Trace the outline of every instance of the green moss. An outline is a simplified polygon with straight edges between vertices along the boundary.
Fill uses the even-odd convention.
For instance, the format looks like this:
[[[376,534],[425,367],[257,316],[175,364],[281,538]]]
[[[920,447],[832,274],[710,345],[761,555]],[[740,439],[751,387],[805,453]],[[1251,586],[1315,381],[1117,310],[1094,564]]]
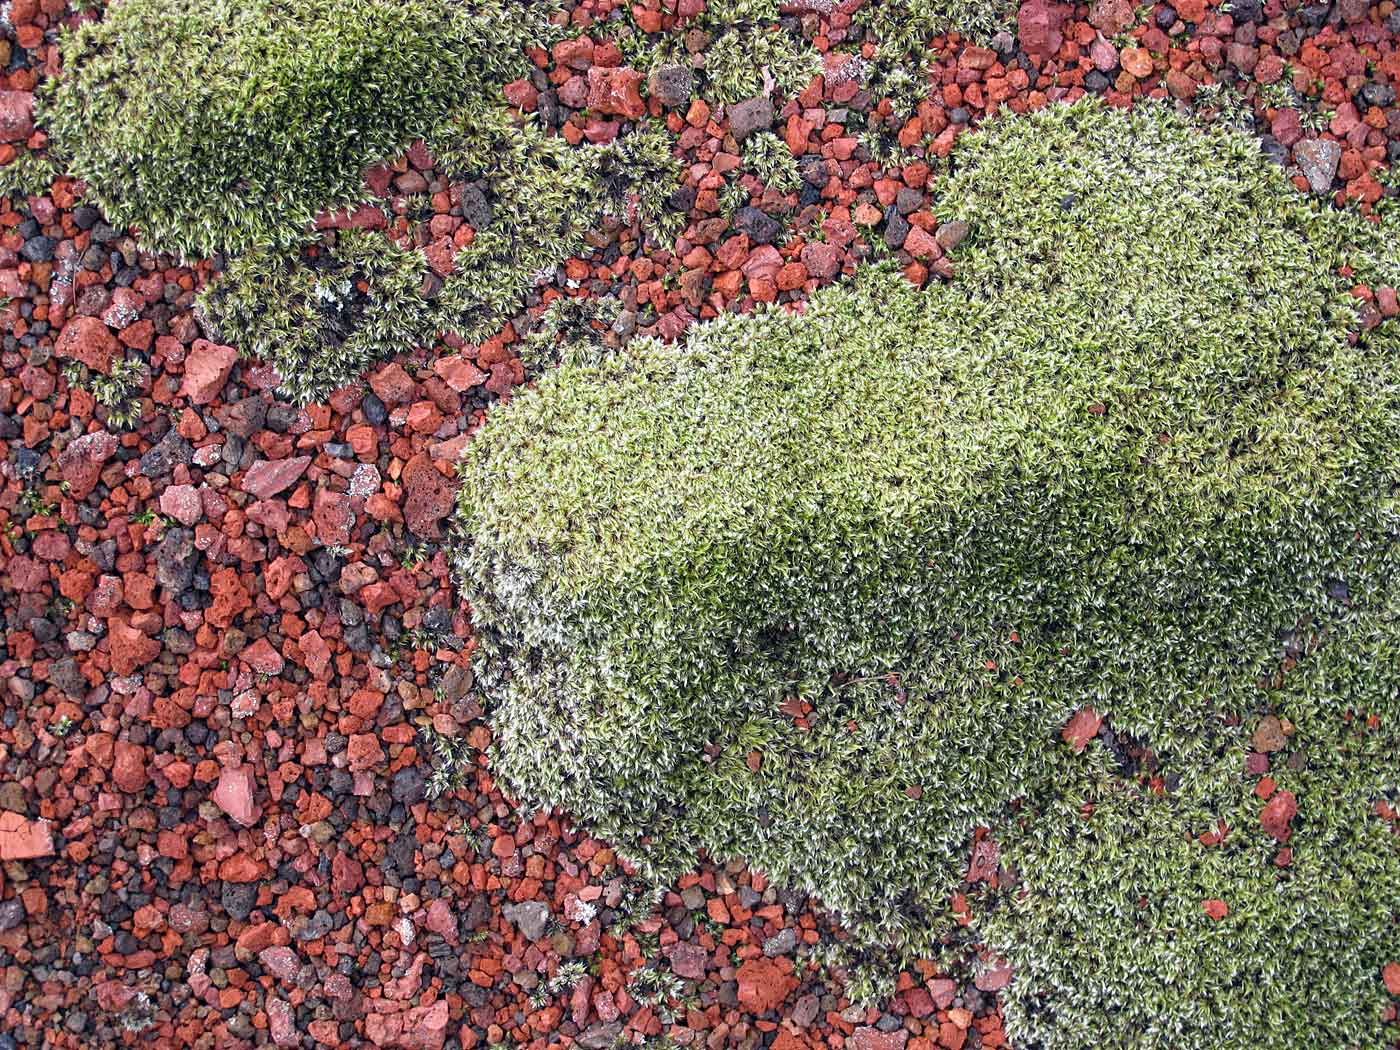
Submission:
[[[663,130],[645,128],[605,145],[575,149],[530,121],[518,126],[505,111],[483,107],[470,110],[440,132],[430,145],[447,172],[488,188],[491,218],[457,256],[438,303],[442,327],[455,329],[471,342],[486,338],[523,305],[528,290],[564,260],[585,250],[585,235],[608,217],[627,223],[636,218],[662,240],[672,235],[683,214],[666,211],[666,201],[678,184],[679,166],[671,155],[672,141]]]
[[[18,198],[30,195],[40,195],[48,192],[57,174],[54,164],[46,154],[25,151],[18,154],[14,160],[0,168],[0,197]]]
[[[398,152],[468,100],[486,97],[524,69],[523,44],[549,37],[548,15],[554,0],[201,0],[125,0],[62,39],[64,75],[42,109],[55,143],[113,223],[138,225],[149,245],[190,256],[294,245],[318,210],[358,199],[364,166]]]
[[[425,262],[421,253],[400,248],[377,234],[349,228],[328,234],[325,242],[301,250],[257,251],[233,260],[221,278],[200,295],[200,308],[216,337],[276,367],[283,394],[300,403],[321,399],[358,376],[373,363],[419,345],[432,338],[435,328],[431,305],[423,294]]]
[[[920,954],[957,955],[964,935],[948,903],[966,873],[971,831],[988,826],[1016,874],[978,905],[974,930],[1018,967],[1006,1006],[1013,1041],[1047,1047],[1381,1046],[1379,963],[1400,954],[1400,842],[1371,812],[1377,798],[1400,787],[1400,693],[1396,591],[1400,418],[1393,323],[1354,341],[1353,280],[1393,280],[1400,262],[1373,228],[1310,207],[1243,137],[1199,134],[1161,108],[1126,114],[1084,104],[991,124],[962,142],[935,209],[970,223],[951,284],[917,293],[886,269],[815,296],[801,318],[775,309],[698,326],[677,346],[640,339],[618,354],[575,356],[487,421],[462,464],[458,566],[476,627],[504,782],[523,799],[564,806],[659,879],[684,871],[700,847],[721,859],[744,856],[776,880],[812,891],[843,915],[861,951],[886,968]],[[1302,766],[1275,774],[1300,800],[1292,865],[1279,868],[1243,766],[1247,735],[1272,708],[1294,721]],[[1156,793],[1098,742],[1076,755],[1058,736],[1072,713],[1089,703],[1108,715],[1115,734],[1141,742],[1173,788]],[[1223,848],[1200,845],[1217,817],[1234,829]],[[1301,664],[1275,689],[1263,689],[1295,647]],[[1233,909],[1217,924],[1199,902],[1217,896]],[[1377,715],[1380,727],[1363,733],[1347,711]],[[805,726],[791,716],[793,698],[813,705]],[[1296,639],[1323,632],[1318,652]]]
[[[772,132],[765,131],[756,133],[747,138],[742,147],[742,168],[756,177],[767,186],[784,193],[796,191],[800,186],[800,178],[796,160],[785,142]]]

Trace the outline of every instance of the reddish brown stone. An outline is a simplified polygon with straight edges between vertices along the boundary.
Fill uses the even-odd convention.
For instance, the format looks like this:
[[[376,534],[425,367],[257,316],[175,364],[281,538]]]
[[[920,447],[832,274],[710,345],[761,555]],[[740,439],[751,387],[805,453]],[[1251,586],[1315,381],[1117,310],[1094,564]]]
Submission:
[[[739,1005],[759,1015],[777,1009],[798,984],[791,972],[790,967],[778,959],[749,959],[737,971]]]
[[[1267,834],[1281,842],[1287,842],[1291,836],[1291,821],[1296,816],[1298,808],[1294,794],[1289,791],[1280,791],[1271,798],[1260,813],[1260,821]]]
[[[122,618],[113,618],[109,623],[108,640],[112,671],[118,675],[129,675],[152,662],[159,656],[161,649],[160,642],[150,638]]]
[[[1093,708],[1085,707],[1077,711],[1061,731],[1061,739],[1070,744],[1076,752],[1082,752],[1087,745],[1098,733],[1102,723],[1102,717]]]
[[[50,823],[46,820],[28,820],[18,814],[4,810],[0,815],[0,861],[14,861],[32,859],[50,856],[54,853]]]
[[[185,373],[180,393],[195,404],[201,405],[211,403],[223,388],[237,360],[237,352],[233,347],[216,344],[202,339],[195,341],[185,363]]]
[[[453,493],[450,483],[437,469],[430,457],[420,453],[405,465],[402,475],[404,490],[404,516],[409,529],[416,535],[425,539],[437,540],[442,538],[441,520],[451,512],[453,505]]]
[[[72,319],[65,325],[55,343],[54,349],[57,356],[75,359],[95,370],[104,374],[110,371],[112,358],[120,353],[121,348],[115,336],[100,319],[88,316],[80,316]]]
[[[266,500],[290,487],[305,471],[311,461],[311,456],[299,456],[281,460],[263,460],[256,462],[246,471],[242,483],[243,490],[262,500]]]
[[[34,133],[34,96],[31,91],[0,91],[0,143],[25,142]]]

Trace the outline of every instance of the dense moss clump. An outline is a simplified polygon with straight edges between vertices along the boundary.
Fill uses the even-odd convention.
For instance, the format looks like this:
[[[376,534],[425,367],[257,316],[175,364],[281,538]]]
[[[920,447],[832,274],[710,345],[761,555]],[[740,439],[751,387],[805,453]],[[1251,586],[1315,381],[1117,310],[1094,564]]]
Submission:
[[[801,317],[773,310],[698,326],[678,346],[638,339],[621,353],[576,355],[486,422],[462,466],[459,567],[476,625],[504,780],[525,799],[562,806],[598,829],[657,878],[675,875],[703,848],[719,858],[744,856],[775,879],[818,893],[883,965],[966,943],[949,901],[966,876],[972,832],[986,826],[1001,855],[974,908],[972,932],[1016,966],[1005,1007],[1014,1041],[1048,1048],[1383,1045],[1381,964],[1400,957],[1400,839],[1376,810],[1400,785],[1400,601],[1396,595],[1400,413],[1393,323],[1349,339],[1358,322],[1350,283],[1395,279],[1398,262],[1369,227],[1307,205],[1243,137],[1199,134],[1160,108],[1126,114],[1083,104],[989,125],[963,141],[936,211],[969,224],[952,283],[919,293],[885,270],[815,296]],[[1265,814],[1244,758],[1271,713],[1292,728],[1270,771],[1279,801]],[[1060,738],[1072,715],[1091,704],[1112,730],[1079,753]]]
[[[352,380],[378,360],[428,342],[435,332],[431,305],[422,292],[427,267],[421,252],[399,248],[380,235],[353,228],[330,233],[326,242],[302,249],[256,251],[233,260],[220,279],[201,294],[200,308],[215,337],[273,365],[281,378],[281,392],[299,403],[320,399]]]
[[[293,244],[317,212],[358,198],[364,166],[401,150],[469,99],[482,97],[524,70],[524,44],[550,38],[551,0],[123,0],[108,7],[103,18],[63,38],[64,73],[44,110],[56,146],[113,222],[138,225],[149,245],[190,256]]]

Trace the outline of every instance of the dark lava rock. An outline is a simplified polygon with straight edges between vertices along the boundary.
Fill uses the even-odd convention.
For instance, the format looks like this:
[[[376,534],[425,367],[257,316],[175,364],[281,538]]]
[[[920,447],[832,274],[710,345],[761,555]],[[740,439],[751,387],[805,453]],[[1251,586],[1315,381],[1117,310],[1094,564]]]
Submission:
[[[361,399],[361,409],[367,422],[372,426],[381,426],[387,421],[388,415],[386,407],[381,399],[371,391]]]
[[[158,478],[169,474],[176,465],[188,465],[192,462],[193,452],[191,445],[172,428],[163,436],[159,442],[141,457],[139,467],[141,475],[150,478]]]
[[[661,66],[651,75],[648,85],[649,93],[664,106],[669,108],[684,105],[691,99],[694,89],[694,79],[692,71],[684,65],[672,63]]]
[[[426,796],[426,788],[425,779],[416,766],[408,766],[396,773],[392,779],[390,793],[394,801],[408,805],[422,801]]]
[[[178,527],[167,530],[156,549],[157,582],[173,594],[182,594],[193,585],[199,554],[194,541],[194,531]]]
[[[781,235],[783,228],[782,223],[755,207],[747,206],[738,210],[735,214],[733,224],[735,228],[747,234],[753,243],[759,245],[771,244]]]
[[[223,882],[221,890],[221,904],[231,918],[240,921],[246,920],[255,905],[258,893],[258,885],[254,883],[241,883]]]
[[[492,223],[494,217],[493,210],[484,193],[478,186],[467,185],[463,190],[461,207],[464,220],[475,229],[480,230],[484,229]]]

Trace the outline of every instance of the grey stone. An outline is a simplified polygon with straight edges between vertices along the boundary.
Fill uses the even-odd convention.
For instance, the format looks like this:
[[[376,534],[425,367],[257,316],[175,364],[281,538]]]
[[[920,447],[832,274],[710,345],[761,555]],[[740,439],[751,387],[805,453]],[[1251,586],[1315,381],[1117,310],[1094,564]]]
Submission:
[[[659,67],[649,78],[648,89],[651,96],[655,98],[665,107],[676,107],[686,104],[692,98],[694,87],[694,78],[692,70],[681,64],[671,63]]]
[[[168,430],[159,442],[140,458],[140,475],[150,478],[158,478],[170,473],[176,465],[188,465],[192,462],[193,452],[192,446],[172,428]]]
[[[774,936],[765,941],[762,949],[765,956],[771,958],[788,954],[795,949],[797,941],[796,931],[790,927],[786,927]]]
[[[729,107],[730,130],[736,141],[741,142],[754,133],[770,128],[775,117],[773,103],[764,95],[740,102]]]
[[[178,595],[189,589],[193,582],[199,552],[195,546],[193,530],[185,528],[172,528],[167,530],[156,550],[156,570],[157,582],[173,594]]]
[[[1298,143],[1294,148],[1295,158],[1314,193],[1323,194],[1329,191],[1336,173],[1341,154],[1341,145],[1334,141],[1321,139],[1307,139]]]
[[[542,938],[551,916],[548,906],[538,901],[527,901],[522,903],[503,906],[502,912],[508,920],[515,924],[525,938],[531,942]]]

